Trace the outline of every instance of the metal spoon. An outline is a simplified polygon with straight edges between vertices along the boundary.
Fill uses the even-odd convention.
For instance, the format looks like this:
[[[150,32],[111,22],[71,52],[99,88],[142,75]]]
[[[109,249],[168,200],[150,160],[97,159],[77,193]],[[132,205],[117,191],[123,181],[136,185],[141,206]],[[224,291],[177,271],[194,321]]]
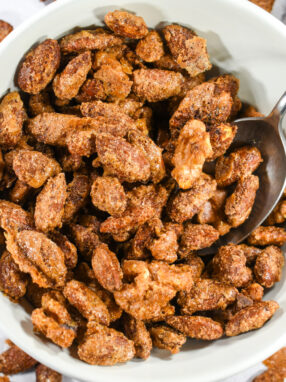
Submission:
[[[280,99],[268,117],[246,118],[239,119],[233,122],[238,126],[238,131],[234,140],[231,146],[232,149],[246,145],[252,145],[258,148],[262,154],[263,162],[255,173],[259,176],[260,186],[257,192],[255,202],[251,213],[249,217],[240,227],[233,229],[227,234],[223,236],[215,243],[214,247],[204,250],[205,254],[210,254],[215,252],[214,250],[223,245],[231,243],[237,244],[245,240],[254,229],[261,225],[272,211],[282,195],[286,184],[286,141],[282,129],[282,120],[286,110],[286,91]]]

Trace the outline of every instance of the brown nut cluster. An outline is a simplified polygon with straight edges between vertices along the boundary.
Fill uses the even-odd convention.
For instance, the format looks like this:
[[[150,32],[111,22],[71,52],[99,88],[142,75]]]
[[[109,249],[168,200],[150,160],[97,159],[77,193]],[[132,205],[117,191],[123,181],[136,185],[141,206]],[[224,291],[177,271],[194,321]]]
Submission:
[[[188,338],[200,340],[217,340],[224,335],[232,336],[261,327],[279,309],[275,301],[261,301],[265,290],[279,281],[284,263],[282,252],[278,247],[286,242],[285,229],[274,225],[285,221],[283,199],[270,217],[271,225],[257,228],[249,238],[249,244],[229,245],[219,248],[216,255],[202,258],[200,251],[213,245],[223,235],[241,225],[251,213],[260,180],[254,173],[263,160],[257,148],[246,146],[229,150],[238,128],[233,122],[242,105],[238,97],[239,80],[228,73],[205,81],[205,74],[211,67],[205,40],[186,27],[175,24],[165,26],[161,31],[149,30],[141,17],[125,11],[113,11],[104,16],[106,27],[78,31],[63,37],[59,41],[48,39],[35,46],[22,60],[16,78],[20,91],[6,94],[0,105],[0,225],[1,231],[0,288],[13,302],[25,297],[33,307],[31,318],[35,332],[61,347],[76,349],[79,359],[93,365],[112,365],[130,360],[134,357],[149,358],[153,346],[177,353]],[[61,376],[40,364],[36,371],[38,381],[61,381]]]
[[[9,382],[10,380],[6,375],[13,375],[27,372],[35,368],[36,380],[38,382],[62,382],[62,375],[42,364],[38,364],[36,360],[31,357],[18,347],[10,340],[6,340],[6,342],[9,347],[7,350],[0,354],[0,372],[4,374],[4,377],[0,376],[0,381]]]

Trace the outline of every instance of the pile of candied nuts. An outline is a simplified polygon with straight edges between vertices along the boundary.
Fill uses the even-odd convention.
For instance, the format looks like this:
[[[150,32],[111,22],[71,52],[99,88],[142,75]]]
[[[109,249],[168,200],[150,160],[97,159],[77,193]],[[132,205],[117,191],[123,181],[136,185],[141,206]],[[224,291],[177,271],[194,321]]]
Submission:
[[[159,31],[148,29],[143,19],[125,11],[113,11],[105,16],[106,28],[78,31],[57,40],[47,39],[28,52],[19,66],[16,77],[20,91],[8,93],[0,103],[0,143],[2,150],[0,165],[1,193],[0,216],[2,256],[0,260],[0,289],[16,303],[25,297],[33,307],[31,318],[35,331],[63,348],[76,347],[77,357],[90,364],[111,365],[137,357],[147,359],[154,346],[177,354],[188,337],[200,340],[213,340],[261,328],[280,306],[274,301],[262,301],[264,291],[280,280],[284,259],[280,246],[286,242],[286,231],[280,225],[286,218],[286,200],[282,199],[265,224],[251,233],[247,244],[221,246],[214,256],[200,257],[198,251],[212,245],[221,236],[241,225],[250,215],[259,185],[259,178],[253,174],[263,160],[257,147],[245,146],[227,153],[238,128],[231,122],[238,116],[254,116],[260,114],[252,107],[243,106],[237,95],[240,81],[228,74],[213,78],[205,40],[186,27],[175,24],[168,25]]]

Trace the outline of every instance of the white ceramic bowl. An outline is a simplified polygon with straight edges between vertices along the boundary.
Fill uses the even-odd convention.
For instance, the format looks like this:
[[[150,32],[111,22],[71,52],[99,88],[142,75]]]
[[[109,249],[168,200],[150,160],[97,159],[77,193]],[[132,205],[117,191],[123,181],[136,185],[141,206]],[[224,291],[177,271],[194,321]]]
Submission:
[[[32,45],[49,37],[58,38],[76,26],[86,26],[102,22],[104,15],[111,10],[122,8],[133,11],[144,17],[149,27],[154,27],[163,22],[178,22],[191,27],[208,40],[208,48],[212,62],[226,71],[234,73],[241,79],[240,97],[256,105],[266,114],[286,88],[285,66],[286,62],[286,27],[264,11],[245,0],[131,0],[61,0],[51,5],[15,30],[0,46],[0,94],[4,94],[9,87],[13,88],[13,78],[18,62]],[[164,352],[155,350],[150,358],[145,362],[137,360],[113,367],[103,367],[91,366],[71,357],[67,351],[63,351],[53,344],[43,341],[33,333],[30,317],[27,311],[0,295],[0,326],[14,342],[39,361],[66,375],[93,382],[120,382],[167,381],[209,382],[221,380],[251,366],[269,355],[286,342],[286,285],[285,274],[283,280],[267,293],[267,298],[277,299],[281,307],[274,317],[263,329],[238,336],[234,338],[227,338],[212,342],[203,342],[189,341],[180,353],[174,356],[170,356]]]

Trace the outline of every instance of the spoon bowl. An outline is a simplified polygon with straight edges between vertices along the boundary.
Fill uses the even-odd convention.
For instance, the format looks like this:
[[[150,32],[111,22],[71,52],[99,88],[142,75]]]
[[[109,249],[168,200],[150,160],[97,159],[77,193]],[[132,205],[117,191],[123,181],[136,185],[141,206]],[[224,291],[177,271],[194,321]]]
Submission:
[[[275,207],[281,197],[286,186],[286,142],[282,128],[282,119],[286,109],[286,93],[284,93],[268,117],[245,118],[239,119],[234,122],[238,127],[238,131],[232,144],[230,150],[247,145],[257,147],[261,153],[263,160],[262,164],[257,169],[256,174],[259,178],[260,186],[257,192],[252,211],[248,219],[240,226],[220,238],[211,249],[206,250],[208,254],[213,253],[219,247],[231,243],[238,244],[247,238],[252,231],[263,223]]]

